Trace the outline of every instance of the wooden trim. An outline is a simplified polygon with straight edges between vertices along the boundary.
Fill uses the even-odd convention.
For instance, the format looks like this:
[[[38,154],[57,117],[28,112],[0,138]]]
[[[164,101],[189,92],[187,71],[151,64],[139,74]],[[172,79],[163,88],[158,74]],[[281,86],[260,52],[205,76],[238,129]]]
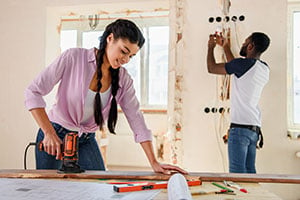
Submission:
[[[91,17],[91,18],[89,17],[81,19],[83,18],[65,18],[61,19],[61,22],[67,22],[82,21],[95,20],[100,20],[98,21],[105,20],[110,20],[120,18],[120,16],[116,16],[118,15],[114,16],[100,17],[95,18]],[[157,16],[143,16],[143,17],[148,18],[165,18],[170,16],[166,15],[159,15]],[[123,17],[125,17],[127,19],[138,19],[143,18],[140,16],[125,16],[125,12]],[[112,14],[103,14],[106,15],[114,15]]]
[[[145,171],[133,172],[135,171],[87,171],[83,173],[74,174],[70,174],[58,173],[57,170],[18,170],[8,169],[6,170],[0,170],[0,178],[61,178],[88,179],[125,179],[148,180],[168,180],[171,175],[165,175],[163,174]],[[276,183],[285,183],[300,184],[300,175],[286,174],[250,174],[228,173],[210,173],[192,172],[185,176],[187,179],[192,180],[199,179],[206,182],[213,181],[221,181],[228,180],[226,181],[247,182],[253,182]]]
[[[140,110],[144,113],[155,114],[166,114],[167,112],[167,110],[157,109],[142,109]]]

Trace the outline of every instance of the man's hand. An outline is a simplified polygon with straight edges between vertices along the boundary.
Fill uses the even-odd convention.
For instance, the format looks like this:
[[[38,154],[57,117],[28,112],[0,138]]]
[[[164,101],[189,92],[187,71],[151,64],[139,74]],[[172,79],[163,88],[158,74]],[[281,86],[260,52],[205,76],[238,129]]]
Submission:
[[[224,44],[226,40],[225,39],[223,36],[222,31],[220,34],[216,34],[215,39],[216,37],[216,43],[221,46],[223,47]]]
[[[227,46],[228,47],[230,48],[230,29],[228,29],[227,32],[227,36],[226,38],[224,37],[222,32],[221,31],[218,35],[216,32],[215,36],[216,40],[215,38],[217,44],[223,47]],[[225,33],[225,30],[224,31]]]
[[[210,49],[214,49],[216,45],[216,34],[210,34],[209,36],[208,45],[209,50]]]
[[[212,34],[210,34],[209,37],[208,44],[207,61],[207,68],[209,73],[216,74],[225,74],[227,73],[225,69],[225,63],[216,63],[214,55],[214,49],[217,43],[223,44],[223,39],[222,35]]]

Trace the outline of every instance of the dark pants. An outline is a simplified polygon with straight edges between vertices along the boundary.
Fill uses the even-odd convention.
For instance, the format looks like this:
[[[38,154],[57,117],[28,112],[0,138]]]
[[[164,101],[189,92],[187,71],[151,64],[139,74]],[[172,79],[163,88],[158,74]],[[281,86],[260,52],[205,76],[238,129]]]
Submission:
[[[95,138],[95,133],[84,133],[78,140],[78,163],[82,169],[89,170],[105,170],[104,163],[97,142]],[[39,151],[37,147],[35,150],[36,160],[36,169],[60,169],[62,162],[61,160],[56,160],[56,157],[49,154],[43,151]],[[58,136],[62,141],[66,134],[70,132],[74,132],[67,129],[56,123],[51,122]],[[39,129],[36,140],[37,144],[44,139],[44,135],[43,130]]]

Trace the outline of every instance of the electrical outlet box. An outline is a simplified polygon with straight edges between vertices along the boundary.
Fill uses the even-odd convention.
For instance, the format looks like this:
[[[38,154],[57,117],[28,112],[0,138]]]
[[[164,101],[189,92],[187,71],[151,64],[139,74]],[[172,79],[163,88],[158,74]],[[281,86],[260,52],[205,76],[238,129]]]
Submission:
[[[287,137],[291,138],[289,139],[300,140],[300,130],[288,130]]]

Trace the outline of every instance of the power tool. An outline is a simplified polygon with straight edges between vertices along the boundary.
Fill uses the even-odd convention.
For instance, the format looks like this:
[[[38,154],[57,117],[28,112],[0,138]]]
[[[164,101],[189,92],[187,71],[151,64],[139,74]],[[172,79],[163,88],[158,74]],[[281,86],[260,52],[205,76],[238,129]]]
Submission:
[[[81,166],[78,165],[78,135],[79,134],[70,132],[66,134],[63,140],[63,144],[61,145],[61,149],[62,153],[60,157],[60,160],[62,160],[62,165],[59,170],[58,172],[67,173],[80,173],[85,171],[79,167]],[[38,149],[41,151],[44,151],[43,143],[41,141],[38,145]]]

